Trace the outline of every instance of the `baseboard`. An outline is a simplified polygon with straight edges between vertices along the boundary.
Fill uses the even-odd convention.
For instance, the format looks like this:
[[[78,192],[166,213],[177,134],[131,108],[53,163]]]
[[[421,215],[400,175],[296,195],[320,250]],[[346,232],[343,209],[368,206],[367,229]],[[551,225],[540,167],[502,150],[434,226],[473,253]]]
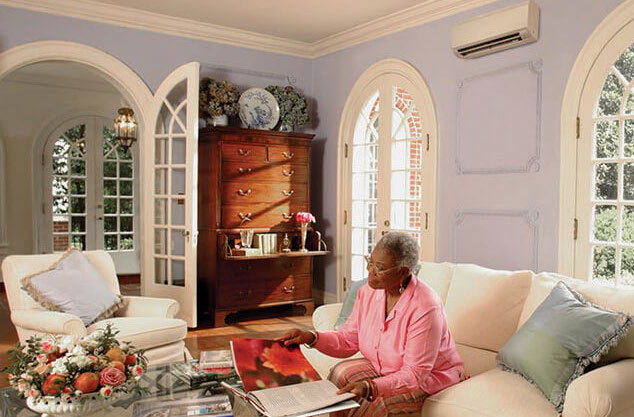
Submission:
[[[337,302],[337,297],[336,293],[329,292],[319,289],[313,288],[313,296],[317,305],[329,304]]]

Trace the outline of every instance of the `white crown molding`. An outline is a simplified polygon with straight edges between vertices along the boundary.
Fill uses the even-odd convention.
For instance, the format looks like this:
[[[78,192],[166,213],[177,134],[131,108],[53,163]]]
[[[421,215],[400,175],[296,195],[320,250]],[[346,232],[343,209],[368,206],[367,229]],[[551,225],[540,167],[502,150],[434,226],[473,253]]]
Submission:
[[[312,43],[303,42],[269,35],[160,14],[119,6],[108,5],[91,0],[0,0],[2,5],[58,15],[182,37],[207,41],[307,58],[315,58],[406,29],[492,3],[498,0],[432,0],[374,20]]]

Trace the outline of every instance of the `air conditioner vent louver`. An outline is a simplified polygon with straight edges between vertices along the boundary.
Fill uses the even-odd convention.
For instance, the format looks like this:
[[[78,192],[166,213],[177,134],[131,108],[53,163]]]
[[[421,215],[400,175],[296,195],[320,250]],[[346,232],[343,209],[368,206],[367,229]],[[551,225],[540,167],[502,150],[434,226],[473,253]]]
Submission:
[[[474,58],[506,49],[537,41],[539,36],[539,7],[531,0],[492,12],[455,25],[452,32],[452,48],[457,56],[464,58]]]
[[[457,51],[461,56],[466,57],[472,54],[485,51],[488,49],[499,48],[506,45],[511,44],[515,42],[521,42],[523,39],[520,33],[516,31],[516,33],[498,38],[494,39],[458,49]]]

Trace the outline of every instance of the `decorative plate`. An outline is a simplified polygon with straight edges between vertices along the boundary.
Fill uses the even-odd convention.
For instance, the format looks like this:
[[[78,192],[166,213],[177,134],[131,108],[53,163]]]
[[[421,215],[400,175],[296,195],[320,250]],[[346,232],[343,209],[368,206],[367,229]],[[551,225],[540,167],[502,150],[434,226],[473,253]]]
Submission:
[[[261,88],[251,88],[242,93],[239,100],[239,116],[243,123],[250,128],[263,129],[271,129],[275,127],[279,120],[280,113],[278,104],[274,96],[267,91]]]

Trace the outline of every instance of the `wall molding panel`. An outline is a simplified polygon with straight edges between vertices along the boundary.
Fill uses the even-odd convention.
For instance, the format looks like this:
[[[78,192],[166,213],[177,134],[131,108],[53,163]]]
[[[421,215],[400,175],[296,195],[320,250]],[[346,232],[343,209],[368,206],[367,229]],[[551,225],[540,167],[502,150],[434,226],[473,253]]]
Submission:
[[[540,59],[492,71],[461,80],[458,84],[456,122],[455,157],[457,175],[484,174],[532,173],[540,171],[542,88],[542,60]],[[516,111],[510,118],[503,108],[510,102],[516,103]]]
[[[535,210],[456,210],[453,219],[453,231],[452,258],[455,263],[473,263],[491,268],[512,270],[525,269],[539,270],[539,211]]]

